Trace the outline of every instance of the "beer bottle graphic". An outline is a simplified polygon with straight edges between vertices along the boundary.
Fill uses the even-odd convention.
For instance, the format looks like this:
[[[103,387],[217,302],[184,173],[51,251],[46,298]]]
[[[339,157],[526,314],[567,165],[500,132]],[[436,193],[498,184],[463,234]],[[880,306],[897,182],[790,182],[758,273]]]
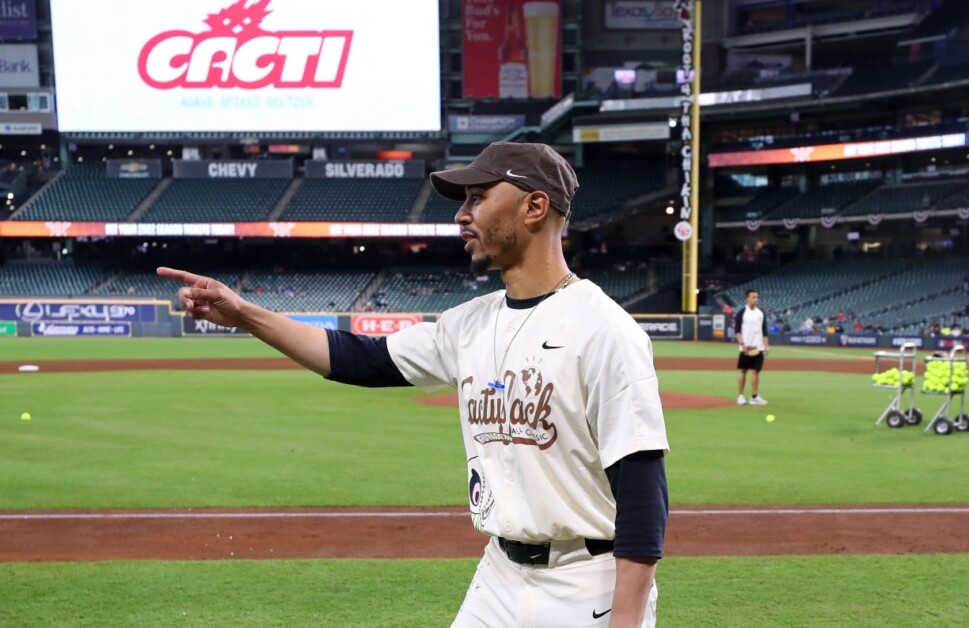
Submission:
[[[498,51],[499,57],[499,98],[529,98],[528,60],[524,41],[522,25],[521,8],[517,3],[508,3],[505,9],[505,22],[504,39]]]

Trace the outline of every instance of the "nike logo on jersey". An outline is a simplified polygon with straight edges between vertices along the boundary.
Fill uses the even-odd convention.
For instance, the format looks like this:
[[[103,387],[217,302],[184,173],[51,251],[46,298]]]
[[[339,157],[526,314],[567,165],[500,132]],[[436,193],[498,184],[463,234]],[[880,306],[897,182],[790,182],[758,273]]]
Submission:
[[[505,172],[506,176],[518,179],[526,179],[529,177],[522,175],[515,174],[509,169]]]
[[[542,348],[548,350],[563,348],[565,346],[561,346],[549,345],[547,340],[542,344]]]
[[[611,608],[601,613],[597,613],[594,609],[592,615],[593,619],[597,619],[602,617],[609,613],[612,609]]]

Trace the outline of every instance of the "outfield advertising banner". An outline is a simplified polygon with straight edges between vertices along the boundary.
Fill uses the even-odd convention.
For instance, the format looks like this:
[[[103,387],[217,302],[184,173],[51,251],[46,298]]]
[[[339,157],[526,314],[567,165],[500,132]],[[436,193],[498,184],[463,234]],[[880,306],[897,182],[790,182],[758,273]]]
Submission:
[[[237,327],[225,327],[206,320],[198,319],[194,319],[188,316],[182,316],[182,335],[232,336],[249,336],[249,332]]]
[[[828,345],[828,336],[821,334],[791,334],[788,338],[789,343],[793,345]]]
[[[310,2],[298,0],[51,0],[52,40],[57,71],[58,121],[61,132],[246,132],[439,131],[441,126],[438,0],[355,0],[351,2]]]
[[[338,330],[338,317],[334,315],[306,314],[286,314],[287,317],[295,321],[321,329],[330,330]]]
[[[839,337],[839,345],[849,347],[875,347],[879,346],[880,337],[876,334],[841,334]]]
[[[925,345],[923,338],[919,337],[893,337],[891,341],[893,347],[901,347],[905,344],[912,344],[917,348],[921,348]]]
[[[636,320],[639,325],[651,338],[662,339],[683,339],[683,327],[682,318],[678,316],[671,316],[669,317],[651,317],[647,318],[637,317]]]
[[[53,322],[41,322],[31,324],[31,336],[54,337],[131,337],[131,324],[127,322],[104,324],[88,324]]]
[[[17,335],[17,323],[14,321],[0,321],[0,337],[12,337]]]
[[[155,322],[155,304],[135,304],[120,302],[85,302],[81,301],[61,302],[7,301],[0,304],[0,320],[15,320],[27,322],[126,322]]]
[[[379,336],[389,335],[422,322],[422,317],[418,315],[390,314],[354,314],[351,319],[351,331],[356,334]]]
[[[561,8],[559,0],[549,1],[493,0],[464,0],[463,19],[463,81],[465,98],[529,98],[538,99],[561,98]]]

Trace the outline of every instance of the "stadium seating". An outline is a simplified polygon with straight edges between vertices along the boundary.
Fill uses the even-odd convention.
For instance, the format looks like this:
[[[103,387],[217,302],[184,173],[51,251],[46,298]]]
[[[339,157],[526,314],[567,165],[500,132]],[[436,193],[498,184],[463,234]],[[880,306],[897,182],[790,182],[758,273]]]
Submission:
[[[275,311],[305,312],[322,311],[349,311],[360,295],[373,280],[375,275],[369,272],[297,272],[280,273],[258,272],[245,277],[242,287],[243,296],[254,303]]]
[[[966,188],[966,183],[962,181],[948,181],[935,183],[895,185],[883,186],[847,208],[842,212],[841,216],[851,216],[873,214],[881,214],[904,213],[927,210],[931,208],[935,208],[940,201]]]
[[[793,187],[768,187],[758,193],[748,201],[738,206],[728,207],[718,210],[715,217],[716,223],[741,222],[749,220],[759,220],[781,205],[790,200],[799,193],[798,189]]]
[[[816,219],[824,217],[837,215],[844,207],[857,200],[877,187],[881,183],[877,181],[852,181],[854,182],[834,183],[818,187],[796,196],[790,201],[780,206],[764,218],[768,220],[793,219]]]
[[[135,179],[107,178],[104,163],[89,164],[80,163],[73,165],[59,178],[32,198],[15,216],[15,220],[46,221],[54,220],[65,221],[76,221],[115,222],[124,221],[158,184],[159,179]]]
[[[456,214],[460,207],[460,203],[445,198],[434,192],[429,197],[423,209],[420,220],[427,223],[449,223],[453,222]]]
[[[169,279],[161,278],[153,271],[126,271],[118,274],[102,285],[91,295],[112,297],[119,296],[134,296],[140,298],[149,298],[174,301],[177,297],[177,290],[179,286]],[[228,272],[209,269],[195,268],[196,272],[209,276],[233,288],[238,286],[241,276],[239,272]]]
[[[618,162],[601,161],[576,169],[580,187],[572,203],[573,223],[619,208],[624,202],[636,197],[658,191],[664,187],[665,181],[664,163],[657,161],[630,160]]]
[[[815,302],[829,300],[835,296],[868,284],[901,268],[902,262],[892,260],[873,259],[869,260],[852,260],[850,264],[824,261],[816,262],[792,262],[771,273],[739,285],[725,292],[724,296],[728,302],[738,308],[745,303],[745,293],[748,288],[758,290],[761,308],[769,312],[783,312],[790,308],[800,310]],[[825,315],[837,312],[837,307],[831,307],[825,302],[823,308]]]
[[[477,279],[471,276],[467,269],[438,267],[402,268],[391,269],[371,300],[370,307],[375,310],[431,313],[440,312],[460,304],[472,298],[503,288],[498,273],[488,273]]]
[[[919,81],[930,69],[935,61],[922,61],[920,62],[893,65],[887,68],[883,66],[856,67],[850,76],[835,92],[835,96],[844,96],[874,93],[906,88],[917,85]]]
[[[155,223],[232,222],[248,222],[265,220],[290,183],[290,179],[174,179],[142,217],[140,222]]]
[[[11,261],[0,267],[0,296],[7,297],[27,296],[36,297],[71,297],[89,294],[97,286],[109,277],[106,267],[100,264],[90,264],[76,265],[70,261],[55,261],[51,260],[35,261]]]
[[[407,220],[423,183],[423,179],[305,179],[281,215],[279,220],[296,221],[403,222]]]

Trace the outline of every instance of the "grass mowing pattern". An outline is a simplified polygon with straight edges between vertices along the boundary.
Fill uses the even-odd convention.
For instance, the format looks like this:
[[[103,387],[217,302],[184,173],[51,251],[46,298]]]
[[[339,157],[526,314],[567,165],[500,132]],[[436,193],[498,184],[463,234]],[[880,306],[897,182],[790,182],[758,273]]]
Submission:
[[[398,561],[353,560],[337,561],[310,561],[127,562],[121,563],[0,564],[0,626],[195,626],[235,628],[239,626],[432,627],[450,625],[473,572],[476,560]],[[835,556],[731,558],[665,558],[660,565],[659,624],[665,628],[852,626],[856,627],[911,626],[963,626],[969,611],[965,582],[969,582],[969,555],[923,555],[919,556]]]

